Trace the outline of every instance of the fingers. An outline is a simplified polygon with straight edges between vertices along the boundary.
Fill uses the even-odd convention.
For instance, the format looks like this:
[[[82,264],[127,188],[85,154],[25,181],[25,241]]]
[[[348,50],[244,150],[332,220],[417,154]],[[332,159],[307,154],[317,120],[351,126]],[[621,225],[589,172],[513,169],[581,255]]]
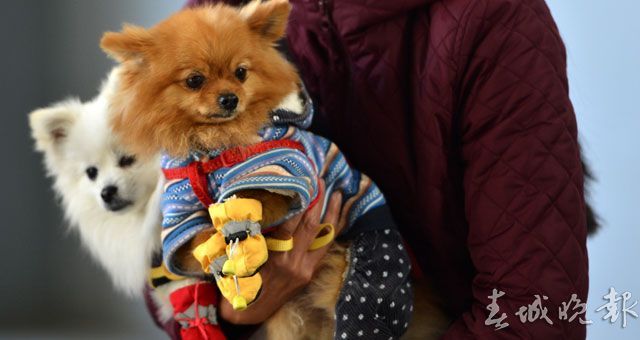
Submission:
[[[342,204],[342,194],[339,192],[334,192],[331,196],[329,201],[325,215],[322,223],[331,223],[334,227],[336,236],[342,231],[344,226],[341,222],[341,213],[340,215]]]
[[[294,240],[294,251],[303,252],[307,251],[313,240],[317,236],[322,210],[323,197],[320,197],[318,203],[310,209],[305,212],[297,229],[293,234]],[[324,196],[325,192],[324,181],[321,179],[319,182],[319,194]]]
[[[313,220],[314,216],[309,215],[310,211],[304,211],[281,223],[271,234],[271,236],[278,239],[287,239],[293,236],[299,231],[300,227],[308,224],[307,221],[309,220]],[[319,179],[318,186],[319,190],[319,194],[324,194],[324,180]],[[319,215],[322,211],[314,211],[313,212]],[[303,221],[304,217],[308,220]]]
[[[278,239],[287,239],[291,238],[297,229],[301,222],[304,215],[304,211],[300,213],[295,215],[281,224],[270,233],[270,237]]]

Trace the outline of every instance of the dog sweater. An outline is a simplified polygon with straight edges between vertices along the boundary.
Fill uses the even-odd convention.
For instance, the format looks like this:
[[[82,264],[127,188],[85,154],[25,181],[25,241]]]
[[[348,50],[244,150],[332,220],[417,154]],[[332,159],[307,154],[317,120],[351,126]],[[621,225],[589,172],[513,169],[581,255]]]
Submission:
[[[185,158],[177,158],[164,154],[161,162],[164,173],[173,169],[191,169],[193,173],[200,173],[189,178],[169,180],[165,185],[161,201],[163,217],[161,238],[164,262],[171,273],[192,276],[197,273],[187,273],[175,265],[174,257],[177,250],[197,234],[212,225],[206,205],[216,202],[221,202],[239,192],[249,189],[263,189],[292,197],[289,211],[281,221],[275,221],[275,225],[306,209],[320,197],[318,190],[318,179],[323,177],[327,194],[339,189],[343,195],[343,214],[347,213],[347,224],[342,235],[356,235],[359,228],[357,222],[365,216],[389,216],[379,212],[387,209],[384,197],[376,185],[365,175],[350,167],[337,146],[324,138],[304,130],[310,124],[313,114],[313,104],[303,89],[298,93],[292,93],[278,107],[271,111],[271,124],[259,132],[264,143],[275,143],[276,147],[254,154],[238,163],[225,159],[225,150],[193,151]],[[219,166],[210,172],[203,170],[203,160],[219,159]],[[388,218],[372,223],[368,221],[366,228],[371,229],[388,227]],[[325,195],[321,203],[323,216],[330,196]],[[271,227],[263,224],[262,229]]]

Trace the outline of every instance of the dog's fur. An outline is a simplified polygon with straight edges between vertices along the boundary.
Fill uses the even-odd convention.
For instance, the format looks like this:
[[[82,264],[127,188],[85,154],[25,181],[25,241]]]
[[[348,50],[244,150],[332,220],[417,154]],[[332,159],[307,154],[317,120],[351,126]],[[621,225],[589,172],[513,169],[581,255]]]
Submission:
[[[111,135],[108,124],[108,97],[113,89],[115,72],[104,85],[100,95],[91,101],[83,103],[75,98],[32,112],[29,117],[33,136],[37,150],[43,153],[47,174],[53,178],[53,187],[63,206],[66,218],[73,229],[77,230],[83,243],[97,261],[109,274],[118,289],[130,295],[140,295],[144,286],[152,252],[159,247],[159,232],[160,218],[158,196],[159,190],[154,194],[159,174],[158,163],[154,157],[134,160],[133,164],[122,166],[121,160],[128,155]],[[102,190],[109,185],[119,188],[115,197],[109,205],[101,197]],[[88,177],[87,170],[90,166],[97,168],[97,176],[93,180]]]
[[[258,141],[257,131],[268,121],[268,112],[296,89],[298,77],[294,68],[273,47],[274,42],[284,33],[289,7],[287,1],[272,1],[262,5],[253,4],[240,11],[227,6],[218,6],[183,10],[149,30],[128,25],[119,33],[105,33],[100,46],[124,66],[122,88],[113,99],[114,108],[120,113],[113,118],[114,129],[136,154],[154,154],[163,149],[175,156],[185,155],[195,147],[209,149],[248,144]],[[211,116],[222,112],[217,103],[222,93],[234,93],[239,99],[238,106],[230,118],[219,118]],[[206,78],[202,88],[194,90],[187,87],[186,78],[198,73]],[[233,72],[239,67],[247,68],[246,81],[237,80]]]

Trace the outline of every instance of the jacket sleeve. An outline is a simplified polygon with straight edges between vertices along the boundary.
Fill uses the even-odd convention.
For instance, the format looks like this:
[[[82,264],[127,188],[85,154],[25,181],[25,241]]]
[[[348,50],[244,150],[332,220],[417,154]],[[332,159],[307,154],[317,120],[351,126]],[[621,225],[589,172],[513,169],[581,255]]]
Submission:
[[[206,209],[194,193],[188,179],[168,181],[164,186],[160,199],[160,204],[162,213],[161,234],[161,239],[163,260],[170,272],[179,275],[187,276],[200,274],[183,271],[176,262],[176,254],[178,249],[188,242],[197,234],[202,231],[211,227],[211,220]],[[175,167],[172,160],[168,157],[163,156],[161,161],[163,169]],[[210,175],[207,180],[210,182],[213,180]]]
[[[583,191],[583,173],[580,158],[575,115],[568,94],[564,46],[548,9],[542,0],[486,0],[477,2],[460,24],[458,63],[460,67],[460,92],[461,104],[459,123],[462,157],[465,166],[464,181],[465,213],[469,224],[468,247],[476,272],[473,282],[473,302],[471,308],[455,321],[445,335],[446,339],[477,338],[481,339],[506,338],[572,339],[585,338],[586,330],[577,318],[571,322],[559,319],[559,307],[576,293],[581,302],[586,302],[588,287],[588,265],[586,243],[586,218]],[[517,314],[521,306],[531,306],[537,293],[553,325],[542,319],[523,323]],[[505,313],[508,327],[498,330],[487,324],[489,299],[494,288],[505,293],[496,301],[500,309],[495,318]]]

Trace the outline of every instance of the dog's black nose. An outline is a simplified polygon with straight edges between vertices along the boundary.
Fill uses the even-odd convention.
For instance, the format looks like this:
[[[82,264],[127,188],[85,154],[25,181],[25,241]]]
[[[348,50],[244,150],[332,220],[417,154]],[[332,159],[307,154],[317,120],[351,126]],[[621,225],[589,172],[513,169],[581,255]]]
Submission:
[[[105,203],[111,203],[116,195],[117,195],[118,189],[117,187],[113,185],[109,185],[109,186],[104,187],[101,192],[101,197]]]
[[[234,110],[237,106],[239,100],[237,96],[235,94],[231,93],[224,93],[224,94],[219,95],[218,102],[221,108],[225,110],[230,111]]]

